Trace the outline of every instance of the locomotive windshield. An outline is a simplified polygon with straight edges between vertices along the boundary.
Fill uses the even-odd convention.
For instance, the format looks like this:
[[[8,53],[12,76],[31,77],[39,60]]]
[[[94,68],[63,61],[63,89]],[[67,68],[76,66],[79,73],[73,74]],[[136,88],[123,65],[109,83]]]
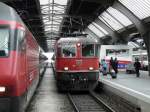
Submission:
[[[94,44],[82,44],[82,56],[87,57],[95,56],[94,53]]]
[[[8,56],[9,52],[9,29],[7,28],[0,28],[0,56]]]
[[[75,57],[76,55],[76,47],[77,46],[73,45],[69,44],[71,45],[63,45],[62,50],[62,56],[65,57]]]

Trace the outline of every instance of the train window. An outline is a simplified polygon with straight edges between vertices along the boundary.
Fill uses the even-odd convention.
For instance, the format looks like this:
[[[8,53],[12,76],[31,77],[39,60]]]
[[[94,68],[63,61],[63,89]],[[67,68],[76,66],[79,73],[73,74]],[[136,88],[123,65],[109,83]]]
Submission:
[[[25,32],[21,30],[18,30],[18,38],[19,42],[22,42],[24,38],[25,34]]]
[[[21,50],[25,50],[25,40],[24,35],[25,37],[25,32],[22,30],[18,30],[18,36],[19,48]]]
[[[8,56],[9,52],[9,29],[5,27],[1,28],[0,29],[0,56]]]
[[[129,49],[106,49],[106,56],[114,57],[118,56],[116,57],[129,57]]]
[[[89,57],[90,56],[94,56],[94,44],[82,44],[82,56]]]
[[[64,45],[62,48],[62,56],[65,57],[72,57],[76,56],[76,49],[75,45]]]

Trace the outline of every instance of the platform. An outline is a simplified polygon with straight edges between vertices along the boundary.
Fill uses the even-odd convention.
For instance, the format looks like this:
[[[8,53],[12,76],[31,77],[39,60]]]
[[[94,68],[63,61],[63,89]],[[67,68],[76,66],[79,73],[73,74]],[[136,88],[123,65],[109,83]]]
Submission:
[[[56,83],[54,77],[53,71],[52,68],[50,68],[49,64],[47,69],[46,70],[45,74],[43,76],[43,78],[42,78],[38,88],[37,89],[35,94],[26,112],[73,112],[73,108],[71,108],[70,103],[66,94],[60,93],[57,91]]]
[[[150,78],[147,71],[140,71],[141,75],[140,74],[140,78],[137,78],[135,74],[130,74],[120,73],[117,75],[117,79],[112,79],[110,75],[104,76],[101,74],[100,73],[100,77],[99,81],[104,84],[104,88],[111,91],[112,92],[124,98],[132,103],[133,103],[139,106],[140,107],[142,112],[150,112]]]

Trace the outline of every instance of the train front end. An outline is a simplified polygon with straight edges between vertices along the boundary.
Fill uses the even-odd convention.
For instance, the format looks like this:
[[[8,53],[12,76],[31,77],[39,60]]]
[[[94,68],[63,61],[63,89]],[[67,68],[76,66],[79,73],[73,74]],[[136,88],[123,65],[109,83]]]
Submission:
[[[68,90],[83,91],[88,90],[94,86],[96,84],[99,77],[99,65],[98,50],[99,52],[98,44],[94,41],[95,42],[87,40],[84,38],[85,39],[78,38],[80,39],[64,39],[67,41],[58,42],[57,48],[56,65],[56,72],[58,88],[62,90]]]

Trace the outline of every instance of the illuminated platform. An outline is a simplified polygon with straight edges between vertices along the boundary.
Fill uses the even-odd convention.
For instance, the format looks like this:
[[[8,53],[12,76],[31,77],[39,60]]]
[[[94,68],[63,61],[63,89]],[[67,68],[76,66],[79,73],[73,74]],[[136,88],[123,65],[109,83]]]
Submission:
[[[150,78],[148,74],[148,72],[144,71],[140,71],[141,75],[140,74],[140,78],[137,78],[135,74],[129,74],[121,73],[117,75],[117,79],[112,79],[110,75],[104,76],[100,74],[100,78],[99,81],[104,84],[104,89],[106,89],[120,96],[133,103],[134,104],[138,105],[141,109],[142,112],[149,112],[150,108]]]
[[[60,93],[58,93],[56,85],[56,80],[55,80],[52,68],[49,68],[50,66],[50,64],[48,64],[48,69],[47,67],[45,74],[44,74],[42,79],[31,102],[28,108],[27,112],[68,112],[66,111],[71,112],[73,112],[73,108],[70,105],[70,103],[66,94]]]

